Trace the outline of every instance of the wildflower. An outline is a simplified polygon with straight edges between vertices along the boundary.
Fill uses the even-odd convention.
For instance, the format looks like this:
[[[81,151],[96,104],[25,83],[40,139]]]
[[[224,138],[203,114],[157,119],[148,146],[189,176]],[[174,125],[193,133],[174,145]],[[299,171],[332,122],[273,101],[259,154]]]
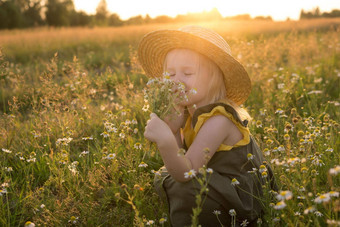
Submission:
[[[79,157],[83,157],[87,155],[88,153],[89,155],[89,151],[84,151],[80,153]]]
[[[257,224],[260,225],[263,223],[262,219],[260,218],[257,219]]]
[[[252,170],[251,171],[247,171],[247,173],[251,173],[251,174],[256,172],[257,170],[257,168],[252,168]]]
[[[10,153],[8,154],[12,153],[12,151],[4,148],[2,148],[2,151],[6,153]]]
[[[105,158],[110,160],[115,158],[116,154],[114,153],[110,153],[112,154],[107,155]]]
[[[300,130],[299,132],[298,130],[297,136],[299,137],[303,137],[304,136],[304,132]]]
[[[335,167],[330,169],[329,172],[330,175],[334,175],[335,176],[340,173],[340,166],[338,165],[336,166]]]
[[[207,173],[212,174],[213,173],[213,169],[209,168],[207,168],[206,171]]]
[[[104,131],[104,132],[99,135],[101,135],[105,138],[109,137],[109,134],[108,133]]]
[[[284,136],[284,140],[288,140],[286,141],[290,140],[290,138],[289,134],[285,134]]]
[[[252,160],[254,157],[254,155],[250,153],[248,153],[247,156],[248,160]]]
[[[262,122],[259,120],[257,120],[256,123],[256,127],[258,128],[262,128]]]
[[[152,220],[148,220],[150,221],[147,221],[146,225],[153,225],[155,222]]]
[[[335,220],[331,220],[327,219],[327,224],[330,226],[340,226],[340,221]]]
[[[68,166],[69,171],[70,170],[73,175],[77,175],[79,173],[76,168],[78,165],[79,164],[78,161],[75,161],[71,163],[72,164]]]
[[[196,171],[193,169],[188,172],[185,172],[184,175],[185,178],[192,178],[196,176]]]
[[[277,114],[282,114],[284,111],[280,108],[278,108],[275,112],[275,114],[279,113]]]
[[[27,227],[35,227],[35,224],[33,222],[29,221],[27,221],[24,226]]]
[[[9,185],[6,181],[5,183],[1,184],[1,187],[5,188],[10,186]]]
[[[240,225],[241,226],[247,226],[249,223],[246,218]]]
[[[280,201],[274,206],[274,209],[279,210],[284,208],[285,206],[286,208],[286,204],[285,204],[284,200]]]
[[[135,134],[139,133],[138,132],[138,129],[136,127],[133,132]]]
[[[4,167],[4,169],[8,172],[12,172],[13,170],[13,168],[11,167]]]
[[[295,212],[294,215],[296,216],[300,216],[302,214],[299,212]]]
[[[260,173],[267,171],[267,169],[265,165],[260,165],[259,170]]]
[[[329,152],[333,152],[333,148],[329,148],[331,147],[328,148],[324,151]]]
[[[213,213],[213,214],[218,215],[222,214],[220,213],[222,212],[218,210],[214,210]]]
[[[197,90],[198,89],[194,88],[190,90],[190,93],[195,95],[196,93],[197,95]]]
[[[165,217],[161,217],[163,218],[160,218],[159,222],[160,224],[164,224],[167,220],[167,218]]]
[[[67,221],[72,224],[76,224],[79,218],[74,216],[71,216],[70,220]]]
[[[141,162],[138,167],[143,167],[145,168],[149,165],[143,162]]]
[[[58,146],[61,145],[65,145],[66,146],[74,139],[69,137],[67,138],[60,138],[56,141],[56,145]]]
[[[134,189],[141,191],[142,191],[145,189],[138,184],[135,184],[134,187]]]
[[[151,170],[151,173],[155,174],[157,176],[161,176],[161,173],[159,171]]]
[[[42,209],[44,209],[46,206],[43,204],[41,204],[40,207]]]
[[[315,211],[314,214],[319,217],[322,217],[323,215],[321,212],[317,211]]]
[[[331,191],[327,194],[331,197],[339,197],[339,192]]]
[[[123,140],[125,138],[125,134],[124,133],[120,133],[119,135]]]
[[[292,192],[290,191],[281,191],[276,197],[277,199],[281,201],[282,200],[290,200],[292,197]]]
[[[229,215],[232,216],[236,216],[236,211],[234,209],[230,209],[229,211]]]
[[[149,104],[145,104],[142,109],[144,112],[148,111],[149,107],[150,107]]]
[[[284,151],[285,151],[285,149],[283,145],[281,145],[278,147],[278,151],[281,151],[279,152]]]
[[[287,163],[291,165],[292,167],[296,162],[300,162],[300,158],[296,157],[295,158],[291,158],[287,160]]]
[[[140,149],[139,150],[143,147],[142,146],[141,144],[137,142],[137,143],[134,144],[134,148],[136,149]]]
[[[268,175],[269,174],[265,171],[261,173],[262,178],[266,178]]]
[[[302,167],[301,170],[301,172],[306,173],[308,170],[308,168],[306,167]]]
[[[267,148],[266,147],[263,151],[264,155],[266,156],[270,155],[270,150]]]
[[[286,122],[285,125],[285,132],[288,132],[293,129],[293,126],[288,122]]]
[[[323,194],[314,199],[314,202],[317,203],[328,202],[330,199],[330,197],[328,193],[324,194]]]
[[[177,156],[184,156],[186,152],[185,149],[181,148],[181,150],[180,148],[177,154]]]
[[[86,141],[87,140],[93,140],[93,137],[91,136],[89,137],[84,137],[81,139]]]
[[[7,193],[7,191],[4,187],[3,189],[0,189],[0,196],[1,196]]]
[[[269,145],[273,144],[273,140],[269,139],[266,141],[267,146],[268,145]]]
[[[299,191],[303,192],[304,190],[305,192],[305,188],[302,186],[300,186],[299,189]]]
[[[234,185],[238,185],[241,183],[235,178],[233,178],[231,182],[231,185],[236,186]]]
[[[280,220],[280,218],[279,217],[275,217],[273,220],[273,222],[279,222]]]

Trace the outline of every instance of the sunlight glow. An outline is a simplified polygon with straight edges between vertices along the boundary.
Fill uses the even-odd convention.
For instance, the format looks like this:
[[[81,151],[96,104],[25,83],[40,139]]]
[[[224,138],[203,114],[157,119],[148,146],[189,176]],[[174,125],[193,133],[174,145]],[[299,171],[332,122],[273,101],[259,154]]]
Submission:
[[[145,16],[147,14],[152,17],[163,15],[174,17],[179,14],[183,14],[208,11],[216,7],[223,17],[232,16],[243,14],[248,14],[252,17],[261,16],[270,16],[275,20],[284,20],[288,17],[295,20],[299,18],[301,8],[308,12],[316,7],[319,7],[321,12],[328,12],[334,9],[340,9],[340,2],[337,0],[325,0],[321,1],[317,0],[288,0],[284,1],[262,0],[240,0],[236,1],[226,0],[143,0],[125,0],[121,1],[107,0],[108,10],[112,13],[117,13],[121,19],[125,20],[131,17],[139,15]],[[82,10],[89,14],[95,14],[97,5],[101,0],[74,0],[74,3],[76,10]]]

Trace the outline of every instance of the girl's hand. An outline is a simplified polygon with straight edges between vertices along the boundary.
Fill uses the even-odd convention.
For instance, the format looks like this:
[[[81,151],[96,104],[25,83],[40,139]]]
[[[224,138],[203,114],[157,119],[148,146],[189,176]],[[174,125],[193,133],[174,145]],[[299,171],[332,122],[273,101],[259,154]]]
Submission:
[[[184,124],[184,107],[182,107],[178,106],[176,110],[172,111],[175,112],[165,117],[164,120],[170,128],[173,134],[176,134],[179,130]]]
[[[147,122],[147,126],[146,124],[144,135],[149,141],[154,142],[158,144],[166,142],[169,138],[174,137],[174,136],[172,132],[167,123],[166,123],[158,117],[155,113],[150,113],[150,118]]]

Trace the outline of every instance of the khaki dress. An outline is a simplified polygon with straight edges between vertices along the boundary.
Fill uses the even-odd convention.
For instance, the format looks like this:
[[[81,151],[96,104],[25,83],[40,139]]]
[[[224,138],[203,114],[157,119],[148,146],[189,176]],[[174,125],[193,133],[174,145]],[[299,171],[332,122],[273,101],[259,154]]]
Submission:
[[[207,164],[207,168],[213,169],[213,173],[210,175],[208,185],[209,191],[202,196],[207,198],[203,204],[202,211],[199,216],[199,223],[202,227],[209,226],[222,226],[213,212],[218,209],[221,213],[218,217],[224,226],[231,226],[231,217],[228,210],[234,209],[236,212],[236,226],[239,226],[246,218],[249,223],[247,226],[256,226],[256,222],[262,213],[262,204],[255,197],[259,198],[262,194],[262,184],[269,180],[273,189],[276,189],[272,171],[270,167],[266,165],[268,177],[264,179],[258,171],[254,173],[249,172],[263,164],[264,159],[261,151],[247,128],[247,121],[241,121],[236,111],[230,105],[221,102],[207,105],[197,109],[192,118],[188,117],[184,131],[185,146],[189,147],[200,128],[209,117],[221,114],[229,118],[239,129],[244,137],[240,142],[233,146],[221,145]],[[159,171],[160,175],[155,176],[154,184],[157,192],[169,205],[169,215],[171,225],[176,227],[187,226],[191,225],[192,208],[196,207],[195,196],[199,192],[200,186],[195,178],[184,183],[178,182],[171,177],[164,166]],[[231,184],[234,177],[241,184],[234,186]],[[252,154],[254,159],[248,160],[247,154]]]

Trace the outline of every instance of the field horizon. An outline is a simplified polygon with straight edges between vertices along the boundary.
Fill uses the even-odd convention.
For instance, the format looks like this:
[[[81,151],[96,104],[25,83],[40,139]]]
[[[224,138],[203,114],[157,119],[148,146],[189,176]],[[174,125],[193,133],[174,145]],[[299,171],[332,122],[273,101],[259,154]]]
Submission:
[[[37,226],[170,226],[166,202],[160,200],[153,187],[153,178],[163,163],[156,147],[143,137],[144,129],[150,113],[144,99],[144,89],[151,89],[147,84],[148,79],[143,73],[136,58],[136,49],[141,38],[147,33],[156,29],[176,29],[188,24],[152,24],[139,26],[78,28],[41,28],[0,31],[0,226],[24,226],[33,223]],[[340,137],[340,101],[339,97],[340,77],[340,18],[280,22],[262,21],[228,21],[196,24],[215,30],[230,44],[233,56],[244,66],[252,81],[252,93],[243,106],[253,118],[249,125],[250,131],[260,146],[267,164],[272,166],[279,190],[275,192],[265,185],[262,203],[265,213],[257,220],[258,226],[339,226],[340,157],[339,153]],[[258,177],[266,178],[265,173]]]

